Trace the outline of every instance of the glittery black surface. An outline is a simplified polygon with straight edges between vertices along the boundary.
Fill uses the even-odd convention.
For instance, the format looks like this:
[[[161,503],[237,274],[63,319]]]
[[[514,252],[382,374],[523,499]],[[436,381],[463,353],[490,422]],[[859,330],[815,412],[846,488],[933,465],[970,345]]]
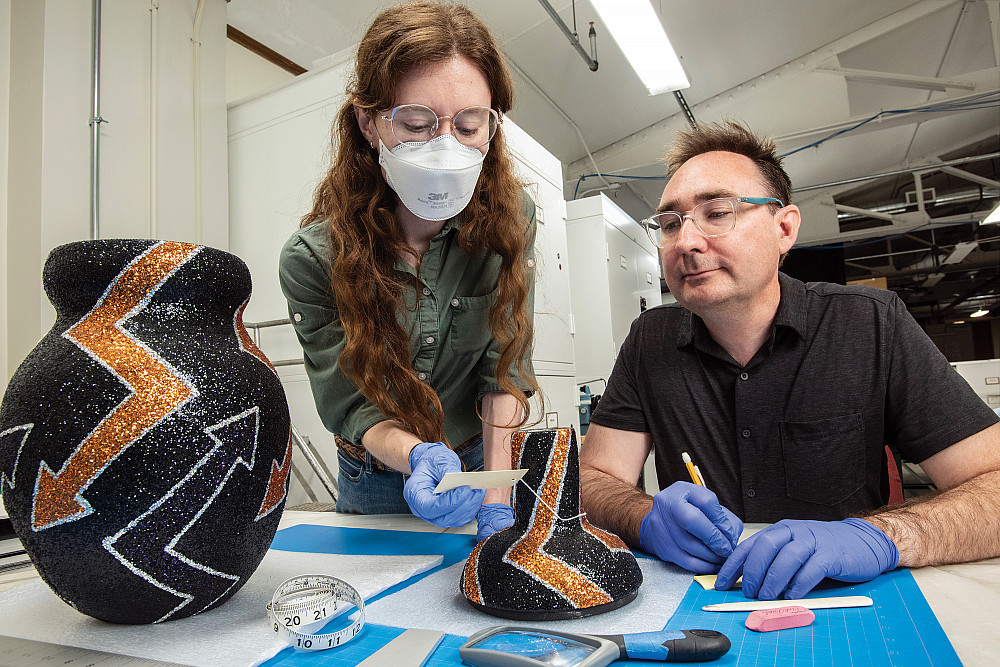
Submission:
[[[241,344],[237,311],[250,296],[250,274],[245,264],[233,255],[210,248],[190,246],[190,256],[117,325],[195,394],[124,447],[105,438],[104,449],[118,453],[87,479],[78,496],[92,511],[43,525],[35,514],[37,490],[43,465],[57,475],[78,448],[103,422],[124,424],[111,417],[134,391],[99,358],[123,354],[120,346],[89,354],[65,334],[88,316],[128,264],[160,243],[141,239],[77,242],[52,250],[43,272],[44,287],[58,314],[54,326],[14,373],[0,406],[0,488],[14,527],[43,579],[62,598],[83,613],[114,623],[147,623],[185,617],[223,603],[249,578],[264,556],[276,530],[285,498],[280,494],[268,513],[261,510],[275,463],[281,467],[289,443],[289,414],[280,381],[271,367]],[[149,396],[148,404],[166,401],[163,396]],[[279,484],[287,489],[287,465]]]
[[[642,582],[642,575],[634,556],[617,537],[590,526],[583,517],[550,521],[551,514],[528,488],[535,489],[544,499],[546,486],[557,504],[549,503],[561,518],[576,517],[580,512],[580,483],[578,454],[575,433],[572,429],[546,429],[524,432],[520,455],[512,463],[515,468],[528,468],[522,484],[516,485],[514,495],[515,522],[512,527],[495,533],[477,545],[466,566],[460,588],[474,608],[499,616],[521,620],[554,620],[590,616],[620,607],[634,599]],[[560,447],[565,452],[560,462]],[[530,553],[526,552],[525,545],[531,545]]]

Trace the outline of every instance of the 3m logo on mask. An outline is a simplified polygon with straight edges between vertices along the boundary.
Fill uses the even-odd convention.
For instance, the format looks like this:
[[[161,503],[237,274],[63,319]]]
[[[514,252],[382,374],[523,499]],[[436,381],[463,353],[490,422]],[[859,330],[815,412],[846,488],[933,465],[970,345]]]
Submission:
[[[421,219],[432,221],[446,220],[460,213],[469,203],[474,193],[482,169],[484,154],[478,150],[463,146],[450,134],[443,135],[419,145],[399,144],[389,151],[380,141],[379,161],[384,170],[387,183],[396,192],[404,206]]]

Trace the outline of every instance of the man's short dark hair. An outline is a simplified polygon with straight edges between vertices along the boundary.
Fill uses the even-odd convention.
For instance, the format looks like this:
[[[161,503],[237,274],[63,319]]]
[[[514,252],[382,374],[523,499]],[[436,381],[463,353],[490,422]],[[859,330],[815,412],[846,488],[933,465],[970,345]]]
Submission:
[[[724,151],[746,156],[756,164],[764,180],[765,187],[770,191],[765,194],[779,199],[786,205],[791,204],[791,180],[781,165],[781,160],[776,151],[776,142],[771,138],[756,135],[743,124],[730,120],[726,120],[720,123],[699,124],[690,129],[679,131],[673,144],[666,156],[668,180],[687,160],[704,153],[716,151]]]

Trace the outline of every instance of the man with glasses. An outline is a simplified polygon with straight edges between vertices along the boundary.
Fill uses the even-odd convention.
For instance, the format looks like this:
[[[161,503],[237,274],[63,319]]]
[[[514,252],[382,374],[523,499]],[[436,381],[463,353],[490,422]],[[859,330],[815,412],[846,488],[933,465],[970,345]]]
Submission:
[[[996,416],[949,364],[891,291],[796,281],[778,271],[784,256],[794,245],[801,220],[798,208],[790,203],[791,185],[771,140],[759,138],[743,126],[730,122],[682,131],[668,156],[668,182],[656,214],[641,223],[660,250],[664,277],[678,303],[648,310],[632,324],[581,450],[582,501],[589,520],[649,552],[698,573],[719,572],[716,589],[729,589],[742,574],[744,595],[762,599],[801,598],[825,577],[851,582],[869,580],[893,568],[968,561],[1000,555],[1000,430]],[[921,465],[940,493],[888,507],[887,444]],[[652,497],[635,488],[642,466],[652,447],[661,491]],[[779,522],[736,545],[745,522]],[[705,485],[687,483],[684,452],[698,465]]]

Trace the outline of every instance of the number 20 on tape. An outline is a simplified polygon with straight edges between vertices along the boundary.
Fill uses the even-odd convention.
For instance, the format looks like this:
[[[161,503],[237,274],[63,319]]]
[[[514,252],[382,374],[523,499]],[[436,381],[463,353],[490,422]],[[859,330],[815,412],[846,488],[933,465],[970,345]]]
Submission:
[[[336,647],[359,634],[364,625],[364,601],[358,592],[349,584],[339,579],[325,575],[304,575],[287,580],[279,586],[267,608],[273,622],[272,630],[294,648],[313,651]],[[335,616],[347,610],[346,605],[355,606],[357,616],[349,626],[330,633],[315,633]]]

